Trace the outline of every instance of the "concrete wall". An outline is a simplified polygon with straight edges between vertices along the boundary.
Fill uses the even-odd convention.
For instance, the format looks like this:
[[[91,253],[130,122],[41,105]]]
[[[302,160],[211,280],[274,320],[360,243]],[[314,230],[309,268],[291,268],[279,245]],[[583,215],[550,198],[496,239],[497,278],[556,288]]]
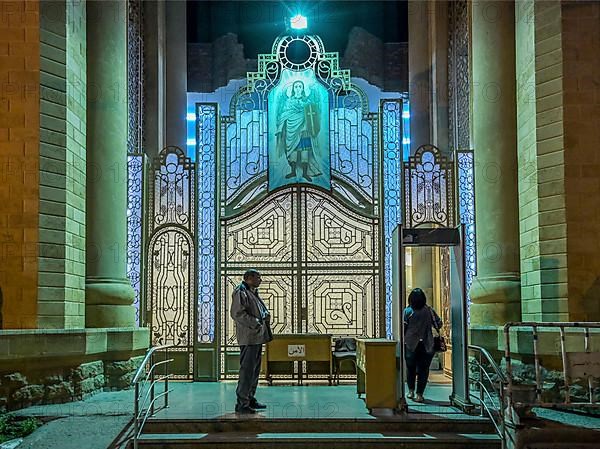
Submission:
[[[42,2],[40,28],[40,87],[41,91],[40,114],[41,125],[40,136],[40,247],[38,293],[39,312],[38,327],[43,328],[61,328],[84,327],[85,302],[85,206],[86,164],[85,160],[86,122],[86,28],[84,3],[57,0]]]
[[[37,308],[37,287],[38,199],[39,195],[38,176],[40,106],[39,87],[40,53],[39,30],[39,2],[35,0],[2,2],[0,18],[0,318],[0,328],[32,328],[36,326]]]

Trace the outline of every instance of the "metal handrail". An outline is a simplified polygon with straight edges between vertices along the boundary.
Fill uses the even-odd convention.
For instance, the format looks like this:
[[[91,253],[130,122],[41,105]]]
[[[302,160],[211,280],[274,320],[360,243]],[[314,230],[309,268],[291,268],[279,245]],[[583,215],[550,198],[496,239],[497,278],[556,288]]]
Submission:
[[[512,409],[532,406],[543,407],[575,406],[583,408],[600,409],[600,404],[595,400],[592,383],[592,375],[587,375],[589,402],[572,402],[570,394],[570,378],[568,366],[565,329],[580,329],[585,332],[581,335],[584,339],[585,353],[591,353],[590,344],[590,329],[600,329],[600,322],[509,322],[504,326],[505,354],[507,377],[508,381],[507,390],[507,406]],[[533,349],[536,385],[535,386],[535,401],[515,401],[514,394],[514,385],[512,371],[510,329],[517,327],[530,327],[533,339]],[[542,400],[542,378],[539,348],[539,336],[537,331],[541,328],[558,328],[560,336],[560,353],[562,364],[563,384],[565,397],[563,401],[555,401],[551,402]]]
[[[469,394],[474,403],[479,405],[481,416],[487,415],[490,419],[497,433],[501,440],[502,448],[506,447],[507,432],[506,432],[504,392],[507,384],[507,380],[497,364],[489,353],[485,348],[474,345],[469,345],[468,350],[479,355],[473,359],[480,376],[475,380],[469,373],[469,382],[478,386],[479,393],[478,398],[473,389],[469,389]],[[484,382],[484,377],[491,388],[492,392],[486,386]],[[494,407],[494,395],[498,401],[498,406]],[[491,375],[485,367],[490,367],[492,372]],[[492,379],[492,375],[496,376],[496,379]]]
[[[138,449],[139,439],[142,434],[144,426],[148,418],[152,416],[159,411],[169,406],[169,392],[173,391],[169,387],[169,379],[172,375],[168,373],[168,365],[174,360],[169,358],[169,349],[174,345],[161,345],[149,349],[146,354],[131,383],[135,390],[134,405],[134,414],[133,421],[134,427],[133,438],[133,445],[134,449]],[[164,351],[165,355],[164,360],[154,362],[153,357],[158,351]],[[161,393],[155,394],[155,387],[160,381],[164,381],[164,389]],[[162,407],[156,409],[155,405],[161,397],[164,397],[164,403]],[[160,367],[164,367],[164,373],[158,375],[156,370]],[[143,383],[148,384],[146,389],[141,387]]]

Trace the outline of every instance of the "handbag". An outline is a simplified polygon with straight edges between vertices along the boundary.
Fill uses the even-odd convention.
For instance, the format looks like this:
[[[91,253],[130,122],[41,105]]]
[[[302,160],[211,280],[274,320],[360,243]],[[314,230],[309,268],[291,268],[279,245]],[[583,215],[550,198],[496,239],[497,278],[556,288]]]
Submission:
[[[437,336],[434,335],[433,340],[434,346],[434,350],[436,353],[443,352],[447,352],[447,347],[445,339],[440,333],[440,329],[435,325],[436,322],[434,313],[432,308],[429,308],[432,320],[432,324],[437,333]]]

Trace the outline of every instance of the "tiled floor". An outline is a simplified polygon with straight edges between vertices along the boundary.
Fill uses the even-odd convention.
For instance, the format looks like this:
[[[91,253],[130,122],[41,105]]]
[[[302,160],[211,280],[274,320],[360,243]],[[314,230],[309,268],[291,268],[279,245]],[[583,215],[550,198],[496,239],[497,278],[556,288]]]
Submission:
[[[259,385],[256,397],[262,402],[269,406],[261,415],[266,418],[307,418],[318,419],[323,418],[368,419],[372,418],[365,406],[364,401],[357,396],[355,383],[336,386],[306,384],[302,386],[292,385]],[[233,415],[236,399],[236,382],[184,383],[174,382],[170,384],[173,389],[169,397],[170,407],[157,413],[156,418],[184,419],[211,419]],[[425,396],[427,401],[420,405],[409,400],[409,408],[411,412],[432,414],[447,417],[465,417],[460,411],[450,406],[449,399],[451,384],[434,382],[428,386]]]

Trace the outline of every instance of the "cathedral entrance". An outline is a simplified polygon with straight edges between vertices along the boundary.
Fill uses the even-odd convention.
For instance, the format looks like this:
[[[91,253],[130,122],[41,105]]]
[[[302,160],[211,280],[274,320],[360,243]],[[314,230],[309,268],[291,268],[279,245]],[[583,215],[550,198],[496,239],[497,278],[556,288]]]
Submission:
[[[418,226],[456,226],[455,213],[462,221],[472,215],[472,153],[456,153],[457,164],[433,147],[409,159],[408,140],[404,133],[408,117],[406,98],[400,94],[384,92],[340,68],[337,53],[326,52],[318,35],[295,35],[276,38],[270,54],[259,55],[258,72],[248,72],[245,79],[235,80],[211,94],[190,94],[188,101],[195,109],[187,116],[194,130],[193,151],[167,147],[147,169],[148,188],[146,236],[144,279],[140,284],[141,323],[151,328],[153,345],[173,344],[173,372],[179,379],[211,380],[236,379],[240,354],[229,312],[231,293],[248,268],[258,269],[264,277],[261,294],[272,313],[275,334],[325,334],[334,337],[393,338],[392,231],[402,222]],[[448,251],[440,249],[436,288],[431,300],[442,316],[449,341],[451,329]],[[282,378],[322,378],[323,374],[312,373],[305,362],[295,362]],[[467,259],[472,252],[472,235],[467,222]],[[451,365],[449,353],[440,361],[447,372]],[[143,167],[141,159],[130,159],[130,166]],[[459,180],[458,198],[454,199],[455,180]],[[130,183],[143,191],[141,179]]]
[[[231,293],[247,268],[258,269],[263,275],[262,296],[272,312],[274,333],[310,333],[369,338],[391,337],[391,233],[401,220],[401,160],[407,148],[403,140],[403,111],[407,113],[405,100],[399,93],[385,93],[339,68],[338,54],[326,51],[318,35],[296,35],[277,38],[270,54],[259,55],[258,70],[212,94],[198,94],[192,118],[195,125],[195,155],[184,155],[179,149],[167,148],[153,164],[150,187],[147,262],[147,287],[143,317],[152,330],[154,344],[174,344],[174,367],[181,378],[208,380],[236,378],[239,354],[229,310]],[[291,378],[307,369],[300,363],[295,365]]]

